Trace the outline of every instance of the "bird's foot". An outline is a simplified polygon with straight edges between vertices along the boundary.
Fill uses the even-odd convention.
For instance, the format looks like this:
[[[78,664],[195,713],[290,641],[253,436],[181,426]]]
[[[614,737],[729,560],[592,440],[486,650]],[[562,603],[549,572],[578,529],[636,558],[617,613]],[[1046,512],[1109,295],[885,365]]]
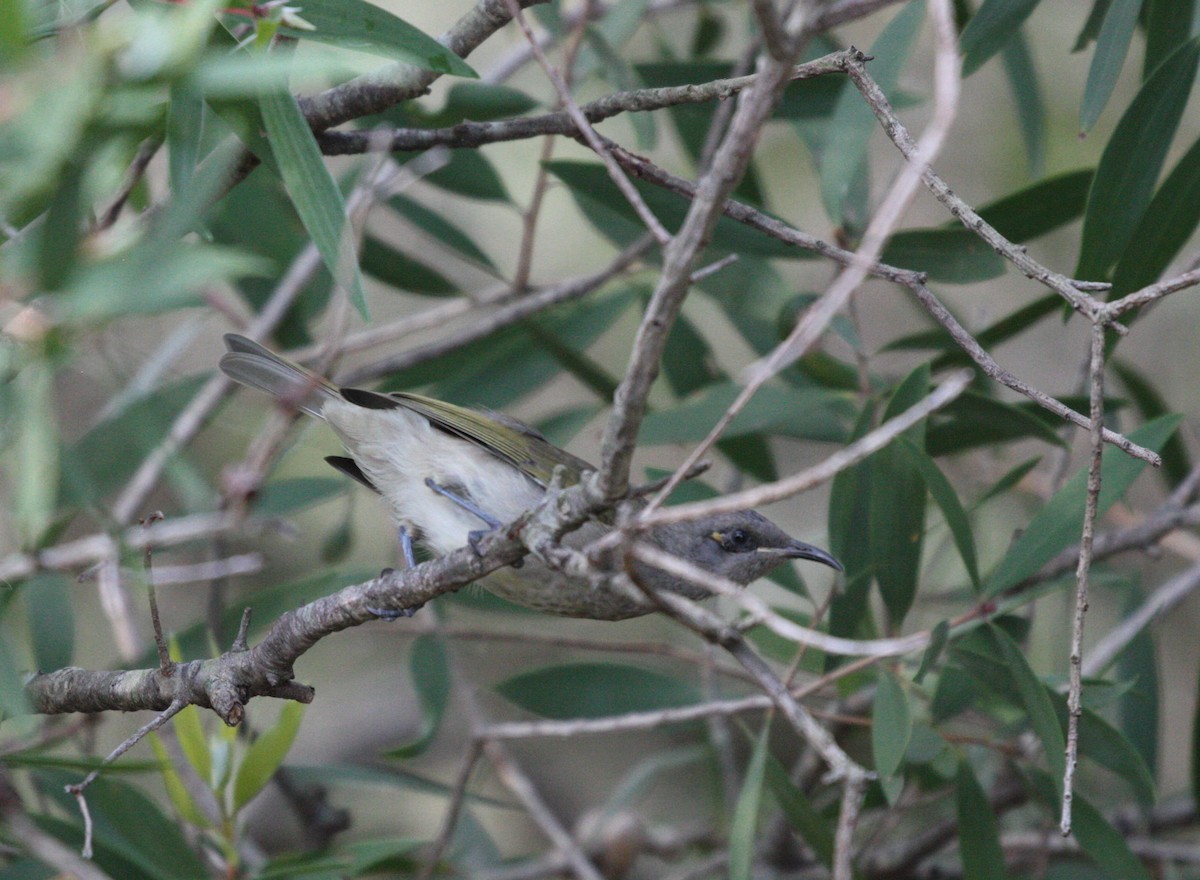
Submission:
[[[501,528],[502,524],[498,519],[482,509],[472,500],[439,484],[431,478],[426,478],[425,483],[430,489],[478,518],[486,524],[489,528],[468,532],[467,543],[477,555],[482,556],[480,543],[485,536]],[[520,560],[512,566],[518,569],[524,560]]]

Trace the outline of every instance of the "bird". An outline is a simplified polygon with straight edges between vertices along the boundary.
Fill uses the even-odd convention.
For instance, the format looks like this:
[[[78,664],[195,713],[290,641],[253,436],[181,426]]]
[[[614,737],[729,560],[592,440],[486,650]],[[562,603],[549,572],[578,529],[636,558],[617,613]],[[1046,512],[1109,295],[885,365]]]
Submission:
[[[339,386],[242,335],[225,334],[226,352],[219,361],[220,370],[234,381],[270,394],[284,405],[327,422],[342,443],[347,455],[325,457],[332,467],[381,496],[396,527],[407,564],[415,566],[414,541],[437,557],[475,542],[481,534],[512,521],[539,503],[557,467],[562,485],[576,484],[594,466],[551,443],[538,430],[504,413],[467,408],[411,392],[383,392]],[[649,543],[715,574],[745,586],[790,560],[811,560],[843,572],[842,564],[829,552],[793,538],[771,520],[751,509],[651,527],[643,536]],[[659,606],[637,591],[601,585],[556,570],[531,557],[521,565],[495,570],[481,584],[502,598],[537,611],[578,618],[621,620],[655,611]],[[637,562],[634,576],[649,586],[701,600],[710,594],[703,587]],[[605,535],[612,526],[593,518],[563,540],[570,546],[581,547]],[[381,616],[408,616],[416,608],[398,612],[375,612]]]

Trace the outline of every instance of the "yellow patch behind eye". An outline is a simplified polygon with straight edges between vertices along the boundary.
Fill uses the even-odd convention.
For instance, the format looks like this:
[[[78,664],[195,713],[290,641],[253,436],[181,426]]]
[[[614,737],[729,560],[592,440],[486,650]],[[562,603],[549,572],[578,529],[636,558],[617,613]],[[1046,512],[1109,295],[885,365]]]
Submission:
[[[715,531],[710,534],[710,538],[720,544],[723,544],[725,540],[725,534],[718,531]]]

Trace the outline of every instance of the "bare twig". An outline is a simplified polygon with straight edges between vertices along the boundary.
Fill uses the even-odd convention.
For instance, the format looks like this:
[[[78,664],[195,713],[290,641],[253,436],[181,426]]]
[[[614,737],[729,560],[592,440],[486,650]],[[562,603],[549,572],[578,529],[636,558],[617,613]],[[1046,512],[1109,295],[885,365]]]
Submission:
[[[1090,457],[1087,482],[1087,494],[1077,570],[1077,583],[1069,660],[1068,725],[1066,748],[1066,764],[1063,782],[1063,798],[1060,830],[1064,837],[1070,834],[1072,822],[1073,780],[1077,762],[1079,718],[1081,714],[1083,629],[1088,607],[1089,578],[1096,518],[1101,487],[1101,469],[1103,453],[1102,423],[1104,414],[1104,382],[1105,326],[1098,315],[1092,326],[1090,376]]]
[[[148,598],[150,614],[153,632],[161,670],[164,675],[170,675],[173,670],[173,666],[162,630],[156,594],[152,557],[152,546],[148,541],[143,552],[143,569]],[[154,523],[164,519],[162,512],[155,512],[141,520],[140,524],[143,528],[147,528]]]

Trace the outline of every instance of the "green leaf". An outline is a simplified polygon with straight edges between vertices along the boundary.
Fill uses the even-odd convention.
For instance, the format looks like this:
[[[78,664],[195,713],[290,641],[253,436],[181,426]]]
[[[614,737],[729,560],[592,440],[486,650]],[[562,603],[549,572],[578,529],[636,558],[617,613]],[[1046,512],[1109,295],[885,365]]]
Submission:
[[[978,590],[980,584],[974,540],[969,521],[954,489],[932,458],[903,437],[897,441],[901,449],[909,456],[921,474],[923,482],[940,510],[953,537],[957,549],[974,587]]]
[[[423,753],[433,741],[439,729],[452,685],[447,654],[440,637],[429,633],[419,636],[413,643],[409,666],[411,680],[421,706],[422,720],[420,732],[410,741],[384,753],[387,757],[408,758]]]
[[[731,423],[723,436],[727,439],[763,432],[806,439],[843,442],[852,406],[844,395],[817,389],[793,389],[772,385],[761,388]],[[709,385],[676,406],[657,410],[645,418],[639,440],[648,445],[695,442],[704,438],[741,391],[741,386],[733,382],[720,382]]]
[[[1133,292],[1158,280],[1194,233],[1200,220],[1200,139],[1197,139],[1161,185],[1132,233],[1131,237],[1114,270],[1112,296],[1118,296]]]
[[[873,471],[872,457],[855,466],[844,470],[834,477],[829,507],[828,522],[831,550],[847,569],[845,585],[834,598],[831,607],[831,632],[836,635],[849,636],[855,635],[869,607],[867,598],[872,570],[872,557],[870,549],[870,506]],[[873,408],[868,405],[863,410],[848,439],[857,440],[873,427]]]
[[[1059,447],[1065,447],[1065,442],[1046,421],[1024,408],[998,400],[978,392],[968,391],[930,418],[926,446],[929,455],[936,457],[983,446],[990,446],[1019,439],[1032,438]]]
[[[729,831],[729,880],[750,880],[756,850],[755,836],[762,796],[766,762],[769,754],[770,715],[768,716],[757,739],[734,810]]]
[[[1146,0],[1147,12],[1144,25],[1146,40],[1143,61],[1142,80],[1147,79],[1158,65],[1193,34],[1196,9],[1194,0]]]
[[[411,257],[371,234],[366,234],[363,239],[360,263],[362,272],[398,290],[427,295],[440,296],[457,293],[459,288],[439,272],[421,261]]]
[[[799,787],[792,782],[783,766],[769,754],[766,765],[766,779],[771,791],[787,822],[799,835],[820,861],[827,866],[831,866],[834,852],[834,831],[829,822]]]
[[[1107,104],[1126,57],[1142,5],[1142,0],[1112,0],[1106,13],[1098,38],[1084,91],[1080,112],[1080,132],[1089,132]]]
[[[967,762],[963,759],[960,763],[956,781],[956,800],[960,852],[963,865],[963,880],[1006,880],[1005,857],[1000,844],[998,827],[995,814],[984,792]]]
[[[480,150],[464,149],[453,151],[449,163],[422,177],[424,182],[458,195],[479,200],[511,203],[512,199],[502,179],[490,162]]]
[[[984,629],[997,648],[997,656],[1005,665],[1027,714],[1031,727],[1039,739],[1052,776],[1061,790],[1061,786],[1065,768],[1065,740],[1047,688],[1036,676],[1028,664],[1022,650],[1004,630],[991,623]]]
[[[872,750],[876,772],[883,778],[895,776],[899,770],[912,733],[912,717],[904,691],[894,674],[882,669],[877,679],[872,716]]]
[[[1129,688],[1117,697],[1117,722],[1119,729],[1138,752],[1148,770],[1157,781],[1157,774],[1161,728],[1160,721],[1163,717],[1164,701],[1160,696],[1162,689],[1162,677],[1159,672],[1155,641],[1148,626],[1137,634],[1117,657],[1116,673],[1120,680],[1129,683]],[[1124,613],[1126,618],[1139,608],[1143,600],[1142,592],[1129,583],[1130,588],[1124,603]]]
[[[1008,491],[1016,485],[1041,462],[1041,457],[1037,456],[1029,459],[1015,466],[1003,475],[980,496],[975,506],[977,507],[989,500]]]
[[[1012,242],[1021,243],[1040,237],[1078,218],[1083,212],[1094,175],[1092,169],[1079,169],[1046,178],[1007,196],[990,203],[978,210],[981,216]],[[1050,297],[1057,300],[1056,295]]]
[[[1054,497],[1041,508],[986,581],[984,597],[994,596],[1031,576],[1056,555],[1077,539],[1082,526],[1086,492],[1087,473],[1085,468],[1075,474]],[[1097,515],[1102,516],[1125,493],[1145,467],[1145,462],[1117,452],[1109,451],[1104,457],[1101,474],[1102,483]],[[1148,423],[1127,435],[1132,441],[1155,450],[1160,450],[1181,422],[1181,416],[1165,416]]]
[[[643,234],[646,229],[600,163],[562,160],[542,163],[546,169],[565,184],[581,211],[598,232],[619,246],[627,245]],[[718,256],[727,253],[751,256],[805,259],[813,256],[722,215],[716,222],[710,246]],[[634,180],[634,186],[650,210],[668,230],[676,229],[683,223],[690,202],[661,189]]]
[[[159,763],[159,768],[168,797],[177,813],[188,823],[198,828],[210,828],[211,824],[190,794],[186,785],[171,763],[171,759],[157,732],[152,732],[149,737],[151,746]]]
[[[434,72],[474,78],[479,76],[467,63],[436,40],[393,14],[364,0],[304,0],[299,14],[316,28],[312,31],[281,28],[281,32],[291,37],[329,43],[343,48],[373,53],[411,64]]]
[[[1200,58],[1200,41],[1199,37],[1189,40],[1160,65],[1142,87],[1118,124],[1102,155],[1089,195],[1084,221],[1080,255],[1075,277],[1102,280],[1124,251],[1150,203],[1155,183],[1187,102]]]
[[[1118,775],[1130,785],[1138,801],[1144,805],[1154,804],[1156,796],[1154,780],[1140,753],[1122,733],[1093,710],[1084,707],[1079,722],[1079,754],[1089,759]],[[1065,731],[1068,721],[1068,709],[1065,695],[1051,692],[1051,696],[1060,725]]]
[[[698,689],[690,683],[638,666],[608,663],[590,663],[580,662],[547,667],[518,674],[496,685],[500,694],[520,707],[543,717],[560,719],[575,718],[599,718],[604,716],[692,705],[701,699]]]
[[[240,765],[235,779],[233,807],[235,812],[239,811],[264,788],[286,757],[294,741],[304,714],[305,705],[294,701],[285,701],[275,724],[260,734],[250,746]]]
[[[961,226],[945,228],[904,230],[893,235],[882,252],[881,261],[894,266],[925,272],[930,279],[950,283],[972,283],[998,277],[1004,274],[1006,264],[1003,258],[972,231]]]
[[[1017,118],[1025,148],[1030,177],[1040,176],[1045,163],[1045,147],[1046,107],[1028,41],[1023,31],[1017,31],[1001,51],[1001,57],[1014,98]]]
[[[821,164],[821,191],[827,214],[836,224],[842,221],[845,203],[853,181],[866,158],[870,140],[879,125],[871,109],[856,89],[843,89],[829,124],[829,136],[824,147]],[[895,15],[868,51],[875,59],[870,65],[870,72],[878,85],[887,96],[894,93],[900,75],[924,18],[924,2],[919,0],[908,4]]]
[[[498,274],[498,270],[489,256],[460,228],[429,208],[418,202],[397,193],[388,200],[388,206],[442,245],[456,252],[461,256],[494,274]]]
[[[1147,421],[1173,412],[1171,407],[1146,376],[1126,361],[1114,358],[1110,363],[1141,418]],[[1192,469],[1191,461],[1182,437],[1176,433],[1164,445],[1161,452],[1163,460],[1161,475],[1166,487],[1170,489],[1178,485]]]
[[[668,337],[662,360],[663,372],[673,391],[678,397],[685,397],[726,377],[718,365],[707,341],[686,315],[679,315]]]
[[[1141,861],[1130,848],[1122,833],[1112,826],[1099,810],[1076,792],[1072,808],[1072,834],[1078,841],[1085,854],[1113,880],[1150,880],[1150,875]]]
[[[261,97],[259,103],[270,144],[285,186],[298,215],[311,236],[331,276],[348,289],[350,301],[365,321],[370,320],[360,273],[341,192],[326,166],[312,133],[293,96],[289,94],[269,94]]]
[[[74,648],[75,620],[71,584],[62,573],[45,571],[34,576],[20,586],[19,593],[24,602],[37,669],[42,671],[57,670],[71,665]]]
[[[54,513],[60,473],[58,425],[55,413],[54,370],[48,359],[36,355],[26,362],[13,380],[14,420],[17,432],[12,461],[16,478],[14,510],[22,539],[27,544],[36,543],[50,524]]]
[[[518,117],[539,106],[538,101],[519,89],[504,85],[480,82],[468,83],[456,82],[448,91],[443,107],[435,113],[418,117],[424,127],[441,127],[455,125],[465,120],[484,121]]]
[[[208,784],[212,779],[212,755],[203,729],[198,706],[187,706],[173,717],[172,722],[174,731],[185,759],[201,780]]]
[[[916,593],[925,528],[926,488],[919,468],[894,442],[871,457],[870,548],[876,579],[893,628],[898,627],[912,606]],[[930,377],[928,365],[922,365],[911,372],[897,388],[888,403],[883,416],[884,421],[899,415],[921,400],[928,392]],[[924,423],[912,427],[904,434],[918,449],[924,448]]]
[[[1006,45],[1015,36],[1026,19],[1038,4],[1039,0],[984,0],[983,4],[970,20],[960,37],[960,50],[964,56],[962,73],[964,77],[969,76]]]
[[[289,515],[307,507],[320,503],[345,490],[347,485],[345,480],[334,477],[300,477],[269,483],[259,492],[255,500],[254,510],[256,515],[266,518],[275,518]]]
[[[948,642],[949,630],[949,621],[941,620],[933,627],[930,637],[930,642],[923,654],[919,667],[914,677],[914,682],[919,685],[936,664],[940,658]]]

